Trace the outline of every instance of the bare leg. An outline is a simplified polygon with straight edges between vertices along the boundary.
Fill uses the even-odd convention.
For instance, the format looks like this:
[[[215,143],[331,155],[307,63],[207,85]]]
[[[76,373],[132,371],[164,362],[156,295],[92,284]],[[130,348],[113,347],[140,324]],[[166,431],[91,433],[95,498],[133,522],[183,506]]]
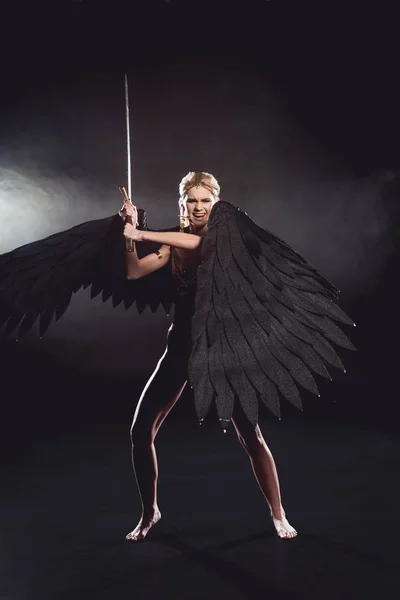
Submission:
[[[269,505],[273,522],[278,534],[282,538],[291,538],[297,535],[296,531],[287,521],[285,512],[281,503],[280,489],[277,471],[274,459],[263,437],[260,429],[258,425],[253,428],[240,406],[235,405],[232,421],[236,430],[240,443],[248,453],[256,479]]]
[[[139,400],[135,413],[131,430],[132,448],[132,458],[134,470],[142,504],[142,516],[136,528],[125,537],[129,540],[136,541],[144,539],[151,527],[160,520],[161,516],[157,502],[157,489],[158,467],[154,441],[160,426],[182,393],[187,381],[187,372],[184,358],[168,351],[168,346],[156,368],[146,385]]]

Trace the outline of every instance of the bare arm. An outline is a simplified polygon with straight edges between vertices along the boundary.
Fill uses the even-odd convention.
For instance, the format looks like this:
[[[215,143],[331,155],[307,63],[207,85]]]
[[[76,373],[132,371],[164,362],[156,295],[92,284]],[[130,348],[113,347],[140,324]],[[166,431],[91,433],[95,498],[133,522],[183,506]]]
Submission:
[[[125,253],[126,278],[129,280],[135,280],[151,273],[165,266],[168,262],[170,258],[170,254],[171,250],[169,245],[165,244],[160,247],[158,253],[155,252],[147,255],[141,259],[138,257],[135,243],[133,243],[132,250]],[[134,241],[139,241],[144,239],[141,232],[136,229],[137,219],[137,208],[129,201],[125,201],[123,207],[118,213],[125,222],[124,231],[124,235],[125,239],[130,239]]]
[[[137,244],[141,241],[151,241],[163,244],[160,249],[162,256],[160,259],[156,253],[152,253],[140,259],[138,258],[135,245],[132,252],[126,252],[126,275],[127,279],[138,279],[166,265],[170,258],[171,246],[191,251],[195,251],[201,245],[202,237],[196,235],[178,232],[160,232],[144,231],[138,230],[130,225],[125,225],[124,236],[128,239],[133,239]]]
[[[135,245],[132,252],[126,252],[126,276],[128,280],[132,280],[140,278],[153,272],[161,268],[167,264],[170,258],[170,246],[166,245],[162,245],[159,250],[163,258],[159,258],[155,252],[145,256],[141,260],[138,257]]]
[[[126,220],[124,228],[124,235],[125,239],[135,242],[150,241],[187,250],[196,250],[201,245],[202,237],[190,233],[174,232],[167,232],[143,231],[136,228],[136,226]],[[136,214],[136,207],[125,201],[123,210],[119,214],[124,218],[127,216],[131,217],[132,221],[137,219]]]
[[[182,249],[191,250],[196,250],[200,245],[202,241],[202,237],[194,234],[177,232],[163,232],[143,231],[137,230],[136,239],[138,242],[143,241],[151,241],[160,243]]]
[[[126,253],[126,275],[127,279],[137,279],[146,275],[166,265],[170,258],[171,246],[181,249],[192,251],[198,249],[202,241],[201,237],[196,235],[179,232],[164,232],[144,231],[138,230],[135,226],[130,223],[125,222],[124,231],[124,238],[139,243],[142,241],[150,241],[162,244],[160,249],[161,259],[156,253],[152,253],[139,260],[134,242],[133,250]],[[127,202],[124,205],[124,210],[119,213],[123,218],[125,214],[134,215],[136,223],[136,217],[134,213],[135,208]]]

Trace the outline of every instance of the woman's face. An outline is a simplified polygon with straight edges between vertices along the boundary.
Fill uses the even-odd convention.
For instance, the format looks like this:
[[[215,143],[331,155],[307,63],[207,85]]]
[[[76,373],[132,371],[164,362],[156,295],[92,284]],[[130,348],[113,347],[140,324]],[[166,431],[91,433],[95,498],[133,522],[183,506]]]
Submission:
[[[197,231],[207,226],[209,215],[213,206],[217,200],[215,196],[206,188],[201,186],[190,188],[187,194],[186,204],[188,217]]]

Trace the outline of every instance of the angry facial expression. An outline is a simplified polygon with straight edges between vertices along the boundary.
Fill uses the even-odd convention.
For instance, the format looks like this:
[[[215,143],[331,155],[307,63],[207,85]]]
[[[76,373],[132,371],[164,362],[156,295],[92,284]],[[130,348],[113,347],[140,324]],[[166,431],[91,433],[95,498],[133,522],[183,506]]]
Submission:
[[[199,187],[194,187],[188,190],[186,198],[183,202],[183,206],[186,206],[187,215],[193,228],[198,234],[207,229],[208,218],[212,208],[219,199],[211,193],[206,187],[198,186]]]

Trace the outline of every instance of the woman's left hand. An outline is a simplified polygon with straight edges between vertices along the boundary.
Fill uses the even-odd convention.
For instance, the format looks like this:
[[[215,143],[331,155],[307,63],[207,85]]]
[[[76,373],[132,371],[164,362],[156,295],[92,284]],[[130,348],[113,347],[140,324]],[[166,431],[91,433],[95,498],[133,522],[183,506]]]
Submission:
[[[123,233],[125,239],[135,241],[142,241],[143,239],[143,232],[135,227],[131,224],[129,223],[125,223]]]

